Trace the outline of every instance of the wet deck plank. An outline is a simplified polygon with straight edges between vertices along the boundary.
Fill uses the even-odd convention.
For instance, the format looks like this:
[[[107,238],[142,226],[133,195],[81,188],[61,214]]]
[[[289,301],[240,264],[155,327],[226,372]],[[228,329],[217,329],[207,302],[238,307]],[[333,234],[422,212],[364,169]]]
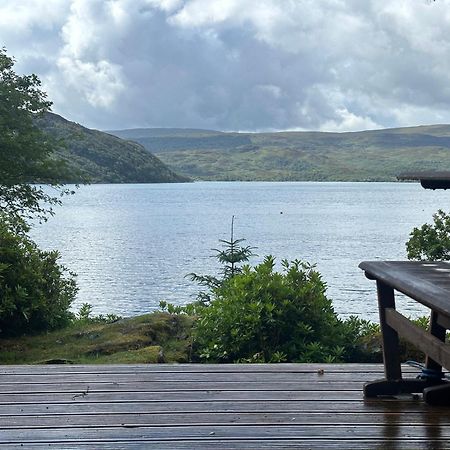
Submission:
[[[281,364],[277,365],[167,365],[105,366],[0,366],[0,448],[54,448],[69,449],[89,447],[102,449],[141,448],[159,449],[306,448],[450,448],[450,409],[429,407],[419,398],[363,400],[362,383],[383,377],[383,367],[379,365],[364,365]],[[404,368],[408,373],[414,369]]]

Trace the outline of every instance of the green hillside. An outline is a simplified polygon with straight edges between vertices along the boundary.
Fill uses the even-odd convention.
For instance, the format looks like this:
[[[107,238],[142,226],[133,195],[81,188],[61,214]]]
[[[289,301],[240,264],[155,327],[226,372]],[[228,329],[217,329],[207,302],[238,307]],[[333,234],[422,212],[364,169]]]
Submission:
[[[115,136],[99,131],[89,129],[51,113],[47,113],[37,121],[37,125],[54,138],[61,141],[62,145],[58,151],[58,156],[66,160],[75,176],[66,182],[79,182],[85,179],[94,183],[143,183],[180,182],[189,181],[186,177],[177,175],[156,157],[147,151],[144,147],[137,143],[123,140]]]
[[[141,129],[116,131],[112,133],[139,142],[176,172],[196,179],[211,180],[305,180],[332,181],[371,181],[394,180],[400,172],[420,170],[450,169],[450,125],[433,125],[426,126],[345,133],[298,132],[258,133],[226,133],[203,130],[163,129]]]

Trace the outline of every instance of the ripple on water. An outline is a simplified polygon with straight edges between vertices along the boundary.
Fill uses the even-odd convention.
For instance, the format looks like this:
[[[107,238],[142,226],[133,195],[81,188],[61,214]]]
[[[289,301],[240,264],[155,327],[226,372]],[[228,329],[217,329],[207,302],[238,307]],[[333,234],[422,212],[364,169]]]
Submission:
[[[430,220],[433,212],[445,206],[450,198],[450,193],[425,191],[417,184],[391,183],[243,183],[204,182],[187,184],[137,185],[94,185],[81,187],[57,212],[56,216],[33,230],[34,237],[42,247],[60,249],[63,263],[77,273],[80,289],[75,308],[85,301],[91,303],[96,313],[112,312],[124,315],[140,314],[155,309],[162,298],[179,305],[192,300],[199,288],[184,277],[188,272],[217,273],[218,265],[210,256],[218,241],[229,237],[231,216],[236,215],[235,236],[245,238],[247,244],[257,247],[253,264],[262,261],[264,255],[271,254],[278,258],[301,259],[316,263],[328,286],[328,293],[338,313],[344,316],[355,314],[378,321],[375,284],[365,278],[357,265],[363,260],[390,259],[405,259],[404,244],[412,228]],[[413,316],[423,313],[416,302],[404,300],[406,311]]]

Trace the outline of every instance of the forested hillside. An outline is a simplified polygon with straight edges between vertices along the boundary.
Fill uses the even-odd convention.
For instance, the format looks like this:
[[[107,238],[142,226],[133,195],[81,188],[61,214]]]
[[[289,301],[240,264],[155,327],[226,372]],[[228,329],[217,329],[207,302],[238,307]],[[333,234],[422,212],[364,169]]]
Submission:
[[[73,176],[68,182],[79,182],[86,178],[89,182],[116,183],[143,183],[176,182],[189,181],[186,177],[177,175],[156,157],[150,153],[141,145],[137,143],[123,140],[115,136],[99,131],[86,128],[78,124],[67,120],[53,113],[47,113],[37,121],[39,127],[61,142],[58,148],[57,155],[65,159],[72,170]]]
[[[371,181],[394,180],[398,174],[405,171],[435,169],[450,169],[450,124],[346,133],[302,132],[256,133],[227,133],[204,130],[162,129],[142,129],[117,131],[111,132],[140,143],[178,173],[198,179],[211,180],[307,180],[330,181]]]

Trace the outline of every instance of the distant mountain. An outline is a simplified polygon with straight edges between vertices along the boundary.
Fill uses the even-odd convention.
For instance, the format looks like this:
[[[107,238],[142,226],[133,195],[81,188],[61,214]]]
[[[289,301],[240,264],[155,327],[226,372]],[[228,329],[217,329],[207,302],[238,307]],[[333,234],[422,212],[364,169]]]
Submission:
[[[184,137],[188,136],[195,137],[201,137],[222,134],[227,134],[227,133],[218,131],[201,129],[173,128],[136,128],[132,129],[118,130],[107,131],[105,132],[115,135],[124,139],[131,139],[145,137],[172,137],[179,136]]]
[[[238,133],[228,133],[216,131],[195,129],[159,128],[153,129],[138,129],[110,131],[110,133],[122,138],[132,140],[141,144],[148,150],[152,152],[156,151],[160,153],[191,149],[227,149],[241,146],[251,144],[251,140],[248,136]]]
[[[142,129],[115,131],[111,133],[140,143],[178,173],[197,179],[210,180],[305,180],[332,181],[382,181],[395,180],[398,174],[405,171],[428,170],[450,170],[450,124],[424,126],[345,133],[305,132],[252,133],[227,133],[209,130],[175,129]]]
[[[130,141],[126,141],[107,133],[86,128],[76,123],[69,121],[58,115],[51,113],[47,113],[37,121],[37,125],[56,139],[63,141],[57,155],[65,159],[75,175],[69,182],[80,182],[83,177],[94,183],[143,183],[182,182],[189,181],[187,177],[177,175],[156,157],[146,150],[142,145]]]

